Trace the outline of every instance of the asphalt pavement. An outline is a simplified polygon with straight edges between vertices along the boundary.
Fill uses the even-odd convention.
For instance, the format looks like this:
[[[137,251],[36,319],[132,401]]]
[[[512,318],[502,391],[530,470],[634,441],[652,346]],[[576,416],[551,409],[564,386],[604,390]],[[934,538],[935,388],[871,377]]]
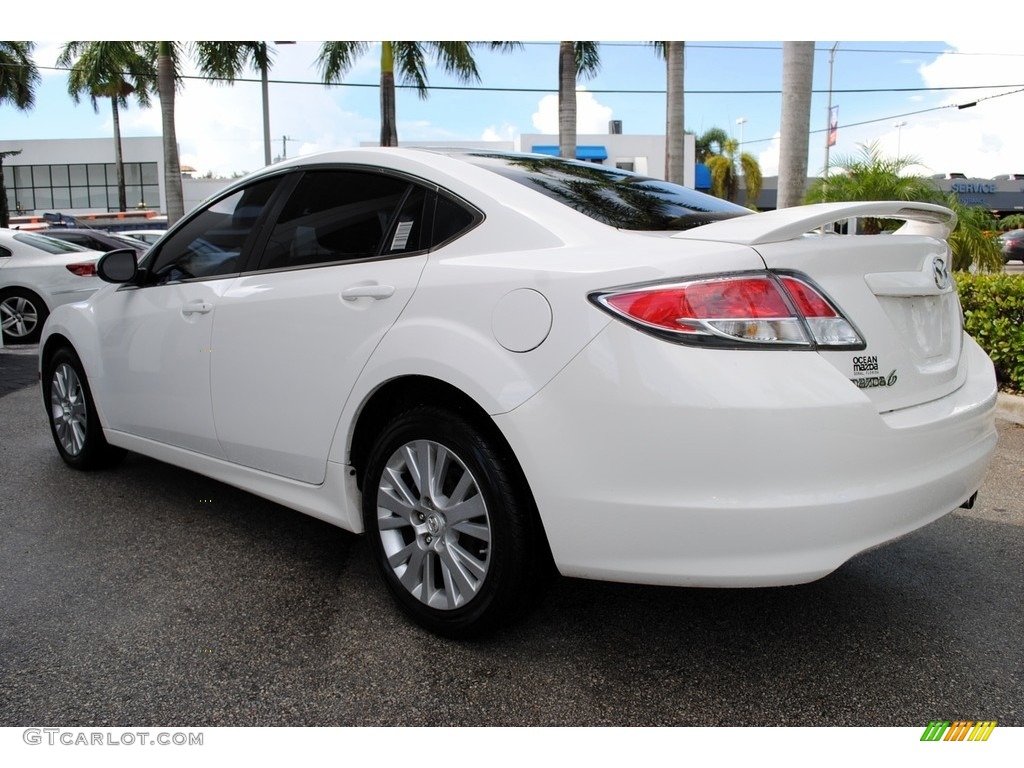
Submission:
[[[38,346],[29,347],[8,347],[0,348],[0,397],[38,382],[37,358]]]
[[[798,587],[745,590],[671,589],[556,579],[534,613],[501,634],[475,644],[441,640],[408,623],[391,604],[361,538],[201,476],[135,455],[110,472],[78,473],[63,466],[52,444],[37,386],[23,386],[0,398],[0,726],[83,726],[480,725],[925,726],[931,719],[997,720],[1001,728],[1024,723],[1024,427],[1000,420],[1000,445],[975,509],[960,510],[890,545],[862,554],[825,579]],[[30,366],[0,352],[0,381],[22,373],[35,384],[34,363]]]

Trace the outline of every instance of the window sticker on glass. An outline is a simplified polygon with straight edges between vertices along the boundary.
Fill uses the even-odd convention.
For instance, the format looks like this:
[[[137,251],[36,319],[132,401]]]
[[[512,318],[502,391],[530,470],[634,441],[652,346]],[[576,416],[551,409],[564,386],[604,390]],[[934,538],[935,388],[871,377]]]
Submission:
[[[414,222],[412,221],[401,221],[397,225],[390,250],[405,250]]]

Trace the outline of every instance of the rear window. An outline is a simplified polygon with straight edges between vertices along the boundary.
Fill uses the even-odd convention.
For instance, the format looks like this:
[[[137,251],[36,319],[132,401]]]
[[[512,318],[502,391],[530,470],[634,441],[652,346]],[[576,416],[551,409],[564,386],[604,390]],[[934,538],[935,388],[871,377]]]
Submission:
[[[54,238],[30,233],[18,233],[12,236],[14,240],[33,247],[50,254],[60,254],[78,252],[88,250],[75,244]]]
[[[686,230],[719,220],[750,214],[750,210],[729,202],[688,188],[620,169],[544,156],[478,152],[469,152],[460,156],[467,161],[524,185],[594,219],[620,229],[649,231]]]

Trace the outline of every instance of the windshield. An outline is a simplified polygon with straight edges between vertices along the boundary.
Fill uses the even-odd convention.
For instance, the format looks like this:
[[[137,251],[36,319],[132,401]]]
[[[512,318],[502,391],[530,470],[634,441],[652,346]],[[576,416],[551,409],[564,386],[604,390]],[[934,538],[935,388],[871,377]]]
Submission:
[[[585,215],[620,229],[651,231],[686,230],[715,221],[750,214],[750,210],[729,202],[685,187],[616,168],[541,155],[481,152],[468,152],[461,156],[467,161],[531,188]]]
[[[86,251],[87,249],[71,243],[42,235],[24,232],[20,232],[12,236],[14,240],[38,249],[50,254],[60,254]]]

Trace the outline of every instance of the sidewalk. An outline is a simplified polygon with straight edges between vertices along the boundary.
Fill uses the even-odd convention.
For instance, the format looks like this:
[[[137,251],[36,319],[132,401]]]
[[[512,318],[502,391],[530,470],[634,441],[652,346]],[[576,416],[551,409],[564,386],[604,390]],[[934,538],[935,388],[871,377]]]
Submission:
[[[998,396],[997,412],[996,413],[997,417],[1020,425],[1024,425],[1024,396],[1015,395],[1007,393],[1000,392]]]

